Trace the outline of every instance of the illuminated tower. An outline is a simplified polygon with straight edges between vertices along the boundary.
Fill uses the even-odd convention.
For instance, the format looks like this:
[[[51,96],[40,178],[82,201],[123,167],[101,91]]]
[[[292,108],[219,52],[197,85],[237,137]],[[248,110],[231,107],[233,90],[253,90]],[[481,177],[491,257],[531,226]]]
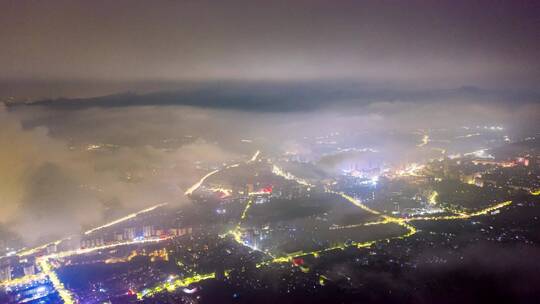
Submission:
[[[124,231],[124,239],[127,240],[132,240],[134,239],[136,235],[135,228],[131,228],[133,227],[129,228],[125,228]]]
[[[11,266],[7,265],[9,266],[4,266],[1,268],[0,269],[0,281],[10,281],[12,278],[11,273],[12,269]]]
[[[151,237],[155,235],[154,228],[153,226],[144,226],[143,229],[143,236],[146,238]]]
[[[34,275],[35,273],[35,268],[33,264],[27,264],[29,265],[25,265],[23,269],[24,273],[25,276]]]

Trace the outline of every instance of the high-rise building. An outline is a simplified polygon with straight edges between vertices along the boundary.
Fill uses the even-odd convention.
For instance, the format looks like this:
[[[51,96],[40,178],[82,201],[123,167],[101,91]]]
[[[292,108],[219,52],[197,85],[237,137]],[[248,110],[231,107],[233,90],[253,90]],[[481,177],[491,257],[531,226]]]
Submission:
[[[247,243],[251,246],[258,248],[260,247],[260,232],[254,229],[248,229],[245,233],[244,235],[246,243]]]
[[[125,228],[124,231],[124,239],[129,240],[133,240],[136,236],[136,232],[135,228],[131,227],[129,228]]]
[[[80,248],[82,246],[81,239],[76,237],[73,237],[63,242],[62,245],[65,250],[76,250]]]
[[[0,269],[0,281],[10,281],[12,278],[11,274],[12,270],[11,266],[7,265],[9,266],[4,266],[1,268]]]
[[[48,254],[52,254],[57,252],[57,246],[56,244],[52,244],[48,246],[47,249],[46,248]]]
[[[33,264],[28,264],[23,267],[24,274],[25,276],[34,275],[35,273],[35,268]]]
[[[155,235],[155,231],[153,226],[144,226],[143,229],[143,236],[146,238],[151,237]]]

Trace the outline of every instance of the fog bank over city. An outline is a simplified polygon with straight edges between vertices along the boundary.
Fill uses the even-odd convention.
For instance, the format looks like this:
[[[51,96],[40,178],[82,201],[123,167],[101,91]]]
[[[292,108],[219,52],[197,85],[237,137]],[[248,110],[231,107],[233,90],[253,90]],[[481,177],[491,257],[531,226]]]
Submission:
[[[367,304],[478,303],[537,303],[540,296],[540,62],[540,1],[310,0],[113,0],[2,0],[0,8],[0,304],[236,304],[363,303]]]
[[[113,215],[163,202],[177,204],[185,201],[184,191],[203,175],[203,168],[248,157],[257,149],[271,153],[294,152],[314,161],[329,161],[329,156],[322,158],[311,146],[304,143],[303,138],[324,137],[332,133],[352,134],[347,145],[378,150],[370,156],[379,161],[399,163],[414,160],[421,157],[415,149],[421,133],[431,129],[458,128],[491,125],[503,126],[510,137],[521,136],[523,130],[539,129],[538,116],[540,104],[530,102],[493,102],[469,100],[465,102],[454,99],[427,101],[399,100],[333,104],[327,106],[322,102],[315,108],[305,111],[275,109],[265,111],[265,104],[256,111],[238,109],[243,103],[228,105],[197,107],[171,104],[151,106],[152,100],[146,100],[144,105],[130,104],[130,94],[121,97],[103,97],[98,105],[91,105],[95,100],[74,100],[50,101],[45,104],[2,106],[0,123],[4,131],[0,137],[2,149],[0,159],[3,177],[2,202],[1,222],[11,231],[21,235],[30,243],[40,239],[47,239],[68,231],[76,233],[85,227],[102,222]],[[340,154],[331,163],[331,169],[343,162],[348,154]],[[131,96],[144,101],[145,95]]]

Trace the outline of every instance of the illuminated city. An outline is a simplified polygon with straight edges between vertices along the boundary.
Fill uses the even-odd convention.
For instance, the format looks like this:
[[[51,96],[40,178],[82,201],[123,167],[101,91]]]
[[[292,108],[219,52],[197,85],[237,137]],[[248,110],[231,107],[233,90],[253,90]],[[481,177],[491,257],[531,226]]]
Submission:
[[[75,304],[354,303],[536,303],[540,297],[540,80],[539,5],[531,2],[470,3],[463,1],[422,2],[232,1],[228,3],[200,1],[113,2],[53,1],[46,3],[21,0],[0,3],[0,38],[4,42],[0,57],[0,304]]]

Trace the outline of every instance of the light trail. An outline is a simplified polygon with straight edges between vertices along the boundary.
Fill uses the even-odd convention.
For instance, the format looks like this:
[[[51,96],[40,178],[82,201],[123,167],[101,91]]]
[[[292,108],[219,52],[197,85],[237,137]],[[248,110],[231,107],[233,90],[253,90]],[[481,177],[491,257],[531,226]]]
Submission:
[[[430,139],[429,135],[425,134],[422,138],[421,143],[416,146],[418,147],[422,147],[428,144],[430,140]]]
[[[9,287],[29,284],[36,281],[40,281],[46,279],[46,275],[43,273],[40,273],[32,275],[28,275],[10,280],[11,281],[2,281],[0,282],[0,286]]]
[[[234,190],[226,188],[218,187],[211,187],[213,188],[208,188],[209,191],[215,192],[219,192],[223,194],[222,198],[228,197],[232,195],[233,191]]]
[[[369,247],[378,242],[389,241],[397,239],[405,239],[417,233],[417,229],[408,223],[412,221],[423,220],[461,219],[475,216],[484,215],[509,205],[511,201],[504,202],[481,210],[470,214],[458,213],[458,215],[437,217],[399,218],[385,215],[378,211],[370,208],[363,204],[358,200],[344,193],[330,191],[326,191],[340,196],[356,206],[372,214],[380,216],[382,219],[378,221],[353,225],[330,227],[329,230],[340,229],[355,228],[355,227],[393,223],[401,226],[407,230],[405,234],[388,238],[363,242],[342,243],[337,245],[319,250],[308,252],[301,251],[288,254],[279,257],[275,257],[269,253],[255,248],[244,242],[242,238],[241,225],[242,221],[246,218],[253,201],[249,199],[243,211],[239,223],[235,228],[226,233],[232,236],[236,242],[251,249],[263,252],[271,257],[272,259],[255,264],[257,268],[269,265],[275,263],[290,263],[296,258],[310,255],[317,257],[323,253],[335,250],[341,250],[353,246],[359,248],[364,248]],[[310,183],[287,172],[273,164],[272,173],[286,179],[295,181],[299,184],[306,186],[313,186]],[[423,169],[423,165],[419,166],[415,166],[405,171],[400,175],[416,175],[419,170]],[[438,193],[434,191],[428,199],[428,202],[433,205],[437,204]],[[426,145],[429,141],[429,136],[425,135],[421,146]],[[250,161],[255,161],[260,151],[257,151]],[[167,286],[157,286],[157,290],[167,289]],[[530,193],[536,195],[540,195],[540,190],[537,194]],[[170,287],[173,291],[176,287]]]
[[[392,223],[391,222],[403,225],[406,222],[416,221],[423,220],[444,220],[465,219],[482,215],[486,215],[489,213],[507,206],[513,202],[511,201],[505,201],[472,213],[459,213],[455,215],[443,216],[418,217],[406,218],[397,218],[383,215],[383,220],[374,222],[370,222],[362,224],[351,225],[343,226],[335,226],[331,228],[332,230],[339,229],[353,228],[363,226]],[[353,198],[349,196],[342,193],[330,192],[335,193],[340,195],[355,205],[365,210],[374,214],[380,214],[380,212],[374,210],[369,208]]]
[[[248,163],[252,162],[255,162],[260,154],[260,150],[257,150],[250,160],[249,159]]]
[[[382,224],[393,223],[397,224],[407,229],[407,233],[400,236],[386,239],[382,239],[388,241],[392,239],[399,238],[399,239],[411,236],[417,232],[415,227],[406,223],[400,219],[381,214],[380,212],[368,207],[352,197],[344,193],[327,190],[327,192],[339,195],[354,205],[370,213],[381,216],[383,220],[379,222]],[[257,268],[273,263],[291,262],[295,258],[308,255],[312,255],[317,257],[322,253],[338,249],[343,249],[350,246],[354,246],[360,248],[369,247],[377,241],[360,242],[353,242],[349,245],[345,245],[344,243],[331,247],[311,252],[302,252],[293,253],[280,257],[276,257],[271,260],[257,264]],[[306,181],[291,174],[283,170],[277,166],[273,165],[272,173],[285,178],[286,179],[295,181],[299,184],[307,186],[314,186]]]
[[[369,241],[365,242],[360,242],[362,243],[353,242],[349,244],[342,243],[337,245],[319,250],[308,252],[300,251],[288,254],[265,261],[256,264],[256,268],[258,268],[276,263],[291,263],[296,258],[307,256],[311,255],[315,257],[319,257],[321,253],[322,254],[330,251],[339,250],[343,250],[349,247],[365,248],[373,245],[376,241]]]
[[[320,275],[319,278],[319,283],[322,287],[323,286],[326,284],[326,281],[329,281],[329,278],[323,275]]]
[[[377,222],[377,224],[383,224],[394,223],[399,225],[407,229],[408,233],[403,236],[405,237],[411,236],[417,232],[415,227],[409,224],[405,223],[404,219],[390,216],[382,214],[378,211],[372,209],[363,204],[356,199],[348,195],[341,193],[330,191],[332,193],[337,194],[344,198],[351,203],[360,208],[373,214],[382,216],[382,220]],[[375,225],[372,221],[371,223],[367,223],[365,224]]]
[[[402,177],[409,176],[420,176],[419,173],[419,172],[425,168],[425,165],[417,164],[418,163],[414,163],[407,165],[407,167],[405,169],[401,170],[397,170],[395,171],[395,175]]]
[[[184,194],[186,195],[190,195],[202,185],[207,178],[219,172],[221,170],[215,170],[211,172],[202,177],[200,180],[188,189],[186,190]]]
[[[88,230],[83,234],[88,235],[96,231],[112,226],[133,218],[141,214],[149,212],[154,210],[160,207],[167,205],[169,203],[163,203],[156,205],[131,214],[111,222],[95,228]],[[43,250],[52,245],[58,245],[62,242],[71,239],[71,236],[63,239],[51,242],[37,247],[19,252],[16,256],[22,257],[36,254],[40,251]]]
[[[327,191],[340,196],[356,206],[370,213],[381,216],[384,219],[376,223],[379,224],[386,224],[395,223],[407,229],[407,233],[402,235],[383,239],[363,242],[352,242],[349,244],[342,243],[337,245],[319,250],[308,252],[301,251],[288,254],[280,257],[276,257],[270,260],[259,263],[255,266],[258,268],[275,263],[288,263],[299,257],[311,255],[317,257],[323,253],[340,249],[343,250],[348,247],[364,248],[369,247],[378,242],[385,241],[389,241],[395,239],[403,239],[413,235],[418,231],[415,227],[407,223],[402,219],[396,218],[381,214],[381,213],[368,207],[352,197],[341,192]],[[349,225],[350,227],[360,227],[356,225]],[[341,229],[338,227],[334,227],[333,229]]]
[[[386,220],[381,220],[377,221],[369,222],[357,224],[343,225],[338,225],[332,226],[328,229],[331,230],[336,230],[349,229],[361,227],[366,226],[370,226],[383,224],[387,224],[389,222]]]
[[[40,246],[17,253],[17,256],[22,257],[31,255],[35,254],[40,251],[45,249],[50,246],[54,245],[58,245],[62,242],[71,238],[72,237],[68,237],[61,240],[54,241]]]
[[[74,304],[76,303],[74,298],[70,291],[67,290],[64,285],[60,280],[50,263],[48,258],[41,258],[36,261],[44,274],[48,277],[56,291],[57,291],[64,304]]]
[[[536,196],[540,195],[540,189],[535,189],[537,190],[532,190],[531,189],[530,194]]]
[[[385,217],[383,220],[358,224],[347,225],[339,226],[334,226],[330,227],[330,230],[334,230],[349,229],[357,228],[363,226],[378,225],[382,224],[395,223],[402,225],[407,225],[406,222],[421,221],[427,221],[450,220],[455,220],[466,219],[483,215],[486,215],[494,211],[510,205],[513,201],[505,201],[475,212],[471,213],[460,213],[455,215],[439,216],[417,217],[407,218],[403,218]]]
[[[171,236],[166,238],[156,238],[137,240],[122,242],[110,244],[94,247],[75,250],[61,252],[56,254],[48,255],[44,257],[51,258],[61,258],[75,255],[79,255],[106,249],[110,249],[122,246],[150,243],[155,243],[165,241],[171,239]]]
[[[389,241],[397,239],[405,239],[417,233],[417,229],[407,222],[422,220],[440,220],[463,219],[487,214],[511,204],[511,201],[503,202],[469,214],[461,213],[457,213],[457,215],[434,217],[398,218],[386,215],[363,204],[358,200],[342,192],[338,192],[327,190],[327,192],[338,195],[354,205],[372,214],[382,216],[382,220],[360,224],[330,227],[329,230],[353,228],[364,226],[394,223],[408,230],[405,234],[388,238],[363,242],[353,242],[349,244],[342,243],[338,245],[315,251],[307,252],[301,251],[288,254],[278,257],[273,257],[272,259],[256,264],[257,269],[275,263],[290,263],[296,258],[310,255],[317,257],[322,253],[354,246],[358,248],[362,248],[369,247],[378,242]],[[273,173],[289,180],[293,180],[302,185],[309,185],[304,180],[300,179],[285,171],[273,164]],[[240,223],[236,229],[230,231],[236,241],[241,244],[245,245],[242,239],[239,229]],[[410,170],[406,170],[403,175],[415,175],[417,171],[423,168],[423,166],[415,166]],[[438,193],[435,190],[428,199],[429,204],[437,204]],[[246,216],[249,205],[248,203],[242,214],[242,220]],[[429,136],[425,135],[423,139],[423,146],[429,142]],[[540,195],[540,190],[537,194]]]
[[[248,211],[253,203],[254,200],[253,199],[249,199],[244,210],[243,211],[240,219],[240,223],[237,225],[240,226],[242,221],[245,220]]]
[[[482,134],[478,133],[471,133],[469,134],[464,135],[460,136],[457,136],[456,139],[465,138],[469,138],[477,136],[479,136]]]
[[[154,239],[148,239],[131,241],[112,244],[95,247],[69,251],[65,251],[60,253],[54,254],[49,255],[38,258],[36,261],[39,266],[44,274],[49,278],[55,289],[59,294],[65,304],[74,304],[75,302],[72,295],[65,287],[54,271],[52,265],[48,262],[52,259],[62,258],[75,255],[79,255],[101,250],[107,249],[111,249],[116,247],[129,245],[149,243],[165,241],[171,238],[156,238]]]
[[[310,187],[314,187],[314,185],[310,183],[303,179],[297,177],[288,172],[285,171],[279,167],[274,164],[272,169],[272,173],[278,176],[280,176],[288,180],[291,180],[296,182],[299,184]]]
[[[256,191],[252,192],[248,192],[247,195],[250,196],[266,195],[270,193],[262,191],[261,191]]]
[[[100,246],[96,247],[62,252],[56,254],[52,254],[40,257],[35,261],[41,270],[43,275],[49,278],[54,288],[60,296],[64,304],[74,304],[76,303],[72,294],[69,290],[67,290],[57,275],[53,267],[50,263],[51,258],[52,259],[62,258],[75,255],[79,255],[106,249],[111,249],[116,247],[130,245],[164,241],[170,238],[149,239],[133,241],[124,242]],[[32,278],[27,278],[24,280],[28,280]]]
[[[274,263],[289,263],[293,261],[293,259],[305,256],[311,255],[317,258],[320,254],[331,251],[338,250],[343,250],[349,247],[364,248],[370,247],[376,243],[381,242],[388,242],[392,240],[399,239],[404,239],[413,235],[417,232],[416,228],[404,222],[400,222],[399,224],[409,230],[408,232],[402,235],[393,237],[369,241],[361,242],[354,242],[354,241],[349,244],[342,243],[334,246],[315,251],[307,252],[302,251],[296,252],[289,254],[256,264],[256,268],[267,266]],[[387,221],[386,224],[390,223],[394,223],[394,221]]]
[[[344,193],[340,192],[329,191],[327,192],[332,193],[338,195],[342,197],[354,205],[368,212],[376,215],[380,215],[381,214],[380,212],[370,208],[363,204],[358,200]]]
[[[194,191],[195,191],[204,183],[206,179],[215,174],[221,171],[222,170],[217,169],[215,170],[210,172],[204,176],[197,182],[188,189],[186,190],[184,194],[187,195],[192,195]],[[259,156],[260,152],[258,149],[255,154],[252,157],[247,163],[252,162],[254,162],[257,158]],[[236,163],[238,164],[235,164],[229,165],[225,167],[226,169],[238,167],[240,164]]]
[[[513,201],[505,201],[475,212],[471,213],[462,213],[455,215],[443,216],[425,217],[421,217],[405,218],[404,220],[408,222],[415,221],[435,220],[433,221],[441,220],[449,220],[466,219],[483,215],[486,215],[494,211],[510,205]]]
[[[75,302],[73,296],[65,287],[57,275],[54,271],[52,266],[49,262],[50,259],[60,258],[74,255],[78,255],[88,253],[95,251],[129,245],[163,241],[170,238],[161,238],[159,239],[149,239],[123,242],[95,247],[61,252],[40,257],[36,260],[36,264],[41,268],[42,272],[41,274],[26,276],[6,282],[1,282],[1,285],[19,285],[29,283],[43,278],[47,276],[58,293],[65,304],[74,304]],[[101,229],[106,228],[133,218],[139,215],[156,209],[163,206],[167,205],[167,203],[162,203],[137,212],[116,220],[107,224],[89,230],[84,233],[86,235]],[[27,250],[21,252],[17,254],[20,257],[36,254],[40,251],[43,250],[52,245],[58,245],[62,242],[71,238],[71,237],[70,237],[52,242]]]
[[[428,198],[428,203],[431,205],[435,206],[435,205],[439,206],[442,210],[455,214],[459,216],[467,216],[467,214],[456,208],[451,208],[447,206],[442,206],[438,203],[437,199],[439,195],[437,191],[433,191],[429,197]]]
[[[200,282],[204,280],[212,279],[216,278],[216,274],[214,271],[213,273],[203,274],[196,274],[193,276],[181,279],[178,279],[172,282],[166,282],[158,285],[150,289],[146,289],[136,294],[139,301],[145,298],[154,296],[154,295],[165,291],[172,292],[179,288],[183,287],[187,287],[192,284]]]
[[[485,152],[489,150],[487,149],[482,149],[475,151],[462,154],[465,156],[474,156],[480,158],[484,158],[495,159],[493,158],[495,157],[490,154],[489,154]]]
[[[428,199],[428,203],[432,205],[436,205],[437,203],[438,192],[437,191],[433,191],[429,198]]]
[[[470,217],[472,217],[482,215],[486,215],[489,213],[507,206],[511,204],[513,202],[511,201],[505,201],[492,206],[486,208],[476,212],[467,215]]]
[[[152,211],[160,207],[167,205],[169,203],[162,203],[156,205],[137,212],[133,213],[121,218],[111,222],[95,228],[89,230],[84,233],[86,235],[90,234],[98,230],[100,230],[120,223],[128,220],[134,218],[139,215],[145,213]]]
[[[269,254],[270,253],[265,252],[246,243],[242,238],[241,225],[243,220],[247,217],[247,213],[252,204],[254,200],[251,198],[249,198],[243,211],[242,212],[240,219],[236,227],[225,233],[222,237],[229,235],[239,244],[243,246],[247,247],[251,249]],[[207,178],[221,170],[214,170],[203,177],[185,193],[187,195],[192,193],[202,185]],[[256,161],[260,154],[260,150],[257,150],[255,153],[246,163],[250,163]],[[233,164],[226,167],[226,169],[238,167],[241,164]],[[248,193],[248,196],[254,196],[260,193],[252,192],[254,193]],[[268,193],[262,192],[259,194],[266,194]],[[225,190],[220,188],[219,188],[220,191]]]
[[[230,235],[237,243],[241,245],[251,249],[252,250],[261,252],[273,258],[274,256],[268,252],[255,247],[244,241],[242,237],[242,230],[241,226],[243,221],[244,221],[247,216],[248,211],[252,205],[254,200],[251,197],[246,204],[246,205],[242,213],[239,221],[235,228],[230,230],[222,236]]]

